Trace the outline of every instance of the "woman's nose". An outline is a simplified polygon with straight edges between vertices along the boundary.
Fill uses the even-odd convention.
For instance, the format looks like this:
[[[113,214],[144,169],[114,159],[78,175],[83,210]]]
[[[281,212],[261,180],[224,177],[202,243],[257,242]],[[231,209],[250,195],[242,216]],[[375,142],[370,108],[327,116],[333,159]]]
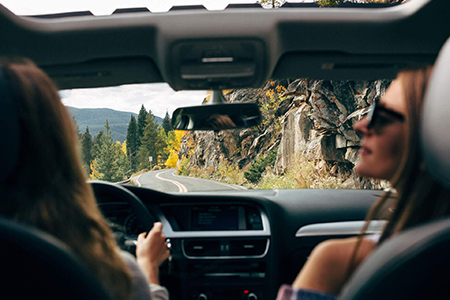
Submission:
[[[357,133],[365,135],[368,131],[367,126],[368,125],[367,116],[364,116],[363,118],[358,121],[354,124],[353,128]]]

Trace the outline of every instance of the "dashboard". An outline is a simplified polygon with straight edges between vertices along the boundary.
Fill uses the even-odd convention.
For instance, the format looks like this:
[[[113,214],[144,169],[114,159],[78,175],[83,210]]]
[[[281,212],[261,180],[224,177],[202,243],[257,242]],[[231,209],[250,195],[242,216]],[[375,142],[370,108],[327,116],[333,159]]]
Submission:
[[[177,204],[164,204],[156,206],[147,206],[155,221],[162,221],[165,235],[170,242],[172,255],[171,260],[162,267],[162,281],[166,282],[166,286],[177,282],[179,286],[171,289],[171,298],[176,299],[261,299],[267,292],[267,269],[271,237],[269,220],[264,210],[256,205],[238,202],[215,202],[206,204],[189,203]],[[134,253],[135,247],[134,243],[138,234],[144,231],[130,205],[125,202],[102,202],[100,207],[116,237],[122,249]],[[224,292],[223,287],[225,283],[231,287]],[[182,291],[176,296],[177,290]]]
[[[323,240],[338,237],[346,237],[358,234],[366,214],[375,199],[380,195],[380,191],[344,190],[292,190],[246,191],[185,194],[169,194],[143,188],[127,187],[133,194],[141,200],[150,214],[152,221],[159,221],[163,223],[163,231],[171,246],[171,258],[162,265],[160,271],[161,283],[169,289],[172,299],[192,300],[203,299],[234,300],[253,299],[274,299],[280,284],[291,283],[306,260],[313,247]],[[122,248],[134,254],[137,235],[146,230],[141,225],[134,207],[113,194],[97,197],[99,205]],[[378,232],[384,224],[378,223],[371,227],[373,232]]]

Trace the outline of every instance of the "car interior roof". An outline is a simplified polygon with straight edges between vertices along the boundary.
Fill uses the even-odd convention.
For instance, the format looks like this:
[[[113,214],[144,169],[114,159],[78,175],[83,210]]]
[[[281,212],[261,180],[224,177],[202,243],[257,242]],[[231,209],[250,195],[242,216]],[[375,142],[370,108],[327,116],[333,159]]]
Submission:
[[[174,90],[191,89],[215,89],[249,87],[260,87],[268,78],[355,79],[366,80],[370,79],[393,78],[399,70],[420,65],[432,63],[448,35],[450,24],[447,20],[450,3],[446,1],[414,0],[401,5],[376,8],[352,7],[327,8],[309,7],[292,7],[269,10],[253,8],[229,8],[223,11],[208,11],[204,9],[173,10],[167,13],[127,12],[99,17],[87,15],[51,18],[19,17],[0,5],[0,25],[3,29],[1,36],[0,55],[6,56],[11,55],[29,57],[45,70],[57,82],[61,89],[108,86],[136,83],[167,82]],[[218,68],[229,67],[226,72],[210,75],[211,70],[198,62],[206,54],[214,57],[229,56],[234,57],[234,63],[210,65]]]

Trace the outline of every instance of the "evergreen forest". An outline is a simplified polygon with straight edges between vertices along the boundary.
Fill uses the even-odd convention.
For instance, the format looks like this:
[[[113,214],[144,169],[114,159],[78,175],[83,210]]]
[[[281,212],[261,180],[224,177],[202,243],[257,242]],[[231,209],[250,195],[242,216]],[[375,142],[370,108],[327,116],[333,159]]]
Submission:
[[[79,133],[80,144],[83,163],[83,167],[85,170],[88,178],[92,180],[102,180],[112,182],[119,182],[128,178],[134,173],[167,167],[172,168],[176,167],[181,138],[184,132],[172,130],[170,117],[167,112],[160,125],[156,116],[142,105],[138,115],[131,114],[127,127],[126,138],[123,143],[113,138],[110,124],[108,119],[105,120],[104,129],[100,130],[97,135],[92,135],[89,126],[87,126],[84,133]]]

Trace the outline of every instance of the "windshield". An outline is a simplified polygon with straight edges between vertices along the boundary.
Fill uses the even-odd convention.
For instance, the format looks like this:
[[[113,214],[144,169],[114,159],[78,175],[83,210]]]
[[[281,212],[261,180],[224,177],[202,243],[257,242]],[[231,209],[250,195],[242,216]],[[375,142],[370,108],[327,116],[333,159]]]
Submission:
[[[383,94],[389,82],[385,80],[371,81],[325,81],[294,78],[267,81],[260,89],[245,89],[224,91],[227,102],[257,102],[262,114],[262,123],[255,127],[239,130],[205,131],[186,132],[173,130],[170,121],[172,114],[177,107],[199,105],[210,95],[208,91],[175,92],[166,84],[144,84],[92,89],[64,90],[60,92],[64,103],[69,109],[78,128],[86,176],[90,179],[117,182],[124,182],[168,192],[191,192],[215,190],[313,188],[385,188],[387,183],[359,178],[353,169],[359,158],[358,150],[360,138],[353,129],[353,124],[362,117],[370,105]],[[267,8],[289,7],[288,3],[323,5],[348,4],[348,1],[287,1],[281,0],[237,1],[110,1],[101,3],[93,1],[27,1],[1,0],[1,3],[18,15],[36,15],[88,11],[96,15],[109,15],[118,9],[146,7],[151,13],[169,11],[173,6],[202,4],[206,8],[212,10],[224,9],[230,3],[257,4]],[[399,0],[379,1],[352,1],[356,4],[386,2],[393,4],[404,2]]]
[[[169,192],[191,192],[219,190],[314,188],[386,188],[385,182],[361,179],[352,169],[358,160],[359,137],[351,126],[367,112],[369,106],[384,93],[390,81],[329,81],[300,79],[269,80],[261,89],[225,90],[224,94],[227,102],[255,102],[261,108],[262,124],[250,128],[218,131],[185,131],[173,130],[171,126],[171,116],[176,107],[200,105],[210,97],[210,91],[174,91],[166,84],[142,84],[103,88],[64,90],[60,92],[63,102],[73,115],[79,134],[86,175],[88,179],[128,183]]]

